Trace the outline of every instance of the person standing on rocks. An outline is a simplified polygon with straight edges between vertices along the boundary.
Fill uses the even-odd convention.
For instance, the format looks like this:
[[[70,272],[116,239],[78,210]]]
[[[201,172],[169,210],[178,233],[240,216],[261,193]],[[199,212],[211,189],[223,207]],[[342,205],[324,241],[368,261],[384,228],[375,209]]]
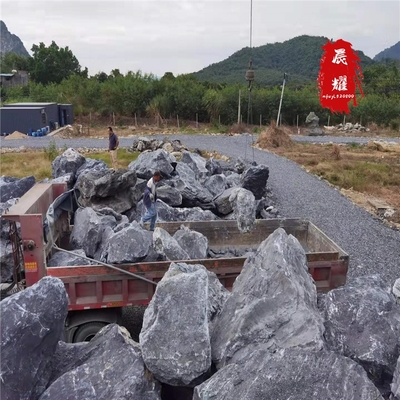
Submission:
[[[143,203],[146,209],[145,213],[141,219],[141,225],[143,226],[146,222],[150,221],[150,231],[154,231],[154,228],[157,217],[156,203],[157,197],[157,193],[156,186],[157,182],[159,182],[162,177],[160,171],[155,171],[152,178],[150,178],[148,182],[144,191],[143,199]]]
[[[109,139],[109,152],[110,152],[112,168],[116,171],[118,169],[117,156],[117,151],[119,144],[119,140],[118,136],[114,133],[112,127],[108,127]]]

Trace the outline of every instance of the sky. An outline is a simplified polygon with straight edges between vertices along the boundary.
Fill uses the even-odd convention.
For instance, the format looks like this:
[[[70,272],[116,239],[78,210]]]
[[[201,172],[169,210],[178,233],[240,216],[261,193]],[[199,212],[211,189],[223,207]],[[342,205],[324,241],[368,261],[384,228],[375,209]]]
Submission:
[[[33,44],[45,43],[48,47],[53,39],[60,47],[69,46],[83,68],[88,67],[90,76],[102,71],[108,73],[117,68],[122,73],[140,70],[144,73],[152,73],[160,77],[166,72],[171,72],[175,75],[194,72],[225,59],[242,48],[250,45],[250,35],[253,47],[287,40],[300,35],[324,36],[335,40],[342,39],[352,43],[353,49],[362,51],[371,58],[381,51],[393,45],[400,40],[400,0],[384,1],[356,1],[326,0],[311,1],[227,0],[137,0],[124,1],[86,0],[0,0],[0,16],[10,32],[20,37],[29,53]],[[250,30],[251,3],[252,7],[252,36]]]

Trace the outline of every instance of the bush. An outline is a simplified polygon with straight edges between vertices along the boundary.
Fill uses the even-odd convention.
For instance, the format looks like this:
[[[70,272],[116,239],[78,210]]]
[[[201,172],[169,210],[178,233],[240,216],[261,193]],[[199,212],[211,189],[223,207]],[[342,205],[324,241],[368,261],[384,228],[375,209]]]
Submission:
[[[55,141],[53,139],[47,148],[44,148],[44,152],[48,160],[52,161],[59,155],[58,152]]]

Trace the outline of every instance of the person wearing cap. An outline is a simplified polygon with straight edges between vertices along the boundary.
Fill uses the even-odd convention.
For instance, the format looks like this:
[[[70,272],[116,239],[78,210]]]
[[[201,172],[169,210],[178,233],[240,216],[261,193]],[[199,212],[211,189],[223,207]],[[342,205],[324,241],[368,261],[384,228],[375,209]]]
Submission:
[[[143,198],[143,203],[146,209],[145,213],[141,219],[141,225],[143,226],[146,222],[150,221],[150,231],[154,231],[154,227],[156,222],[157,216],[156,204],[157,196],[156,184],[159,182],[162,177],[160,171],[155,171],[152,178],[150,178],[148,182],[144,191]]]

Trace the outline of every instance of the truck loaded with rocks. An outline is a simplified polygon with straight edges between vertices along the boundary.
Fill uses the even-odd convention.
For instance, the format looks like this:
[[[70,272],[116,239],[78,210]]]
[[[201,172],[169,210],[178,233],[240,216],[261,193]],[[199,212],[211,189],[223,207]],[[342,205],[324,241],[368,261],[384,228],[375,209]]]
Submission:
[[[394,298],[377,276],[361,278],[351,285],[344,286],[349,256],[308,220],[280,218],[267,194],[268,167],[235,160],[225,161],[205,158],[186,149],[167,151],[173,145],[162,148],[145,152],[125,170],[110,171],[103,162],[86,159],[70,148],[53,162],[53,180],[35,185],[2,215],[2,225],[9,224],[10,269],[2,267],[2,294],[8,296],[0,303],[2,316],[2,389],[5,398],[33,399],[120,398],[161,399],[288,399],[375,399],[399,396],[400,310]],[[141,198],[146,181],[157,168],[163,175],[157,203],[159,220],[153,233],[138,224],[143,208]],[[120,308],[129,305],[147,305],[138,344],[120,324]],[[23,358],[29,366],[22,375],[18,373]]]

